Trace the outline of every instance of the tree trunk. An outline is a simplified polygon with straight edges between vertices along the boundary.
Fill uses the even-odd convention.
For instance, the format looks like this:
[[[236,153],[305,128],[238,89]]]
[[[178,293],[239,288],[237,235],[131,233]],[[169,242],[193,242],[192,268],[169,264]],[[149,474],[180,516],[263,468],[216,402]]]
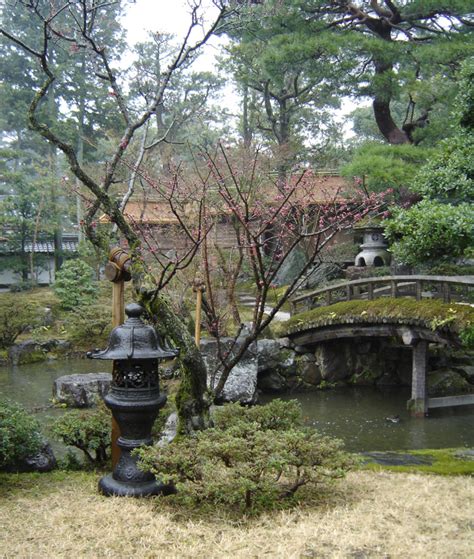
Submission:
[[[179,420],[178,429],[178,434],[189,434],[197,430],[201,430],[209,427],[209,408],[212,402],[212,398],[207,388],[207,372],[200,352],[186,326],[173,311],[169,302],[163,295],[156,295],[152,290],[140,293],[141,303],[147,311],[158,333],[163,339],[168,338],[172,340],[179,349],[180,379],[180,384],[176,398],[176,403]]]

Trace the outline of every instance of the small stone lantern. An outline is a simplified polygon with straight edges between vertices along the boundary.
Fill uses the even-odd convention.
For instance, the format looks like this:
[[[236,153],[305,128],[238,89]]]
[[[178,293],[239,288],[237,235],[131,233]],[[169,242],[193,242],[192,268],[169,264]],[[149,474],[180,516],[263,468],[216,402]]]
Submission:
[[[355,258],[355,266],[359,267],[368,266],[389,266],[391,258],[391,256],[387,249],[388,245],[383,233],[383,227],[375,226],[368,226],[357,228],[363,232],[363,243],[360,248],[362,249]]]
[[[178,351],[162,348],[153,327],[144,324],[140,317],[145,310],[139,305],[132,303],[125,308],[127,319],[124,324],[117,327],[111,332],[107,349],[88,353],[89,358],[96,359],[113,360],[113,368],[111,388],[104,400],[119,425],[121,434],[117,442],[121,450],[121,456],[112,474],[102,478],[99,483],[99,489],[104,495],[131,496],[140,497],[170,492],[170,488],[158,482],[151,473],[140,471],[137,466],[137,459],[130,454],[133,450],[142,446],[152,444],[151,429],[160,409],[165,405],[166,396],[160,394],[159,388],[158,367],[159,360],[175,357]]]

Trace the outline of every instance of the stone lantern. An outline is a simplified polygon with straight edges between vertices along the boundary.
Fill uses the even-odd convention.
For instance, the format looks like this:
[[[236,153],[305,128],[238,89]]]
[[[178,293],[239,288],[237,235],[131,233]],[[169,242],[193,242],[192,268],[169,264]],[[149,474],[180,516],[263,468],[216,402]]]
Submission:
[[[359,267],[368,266],[389,266],[391,258],[391,256],[387,249],[388,249],[388,245],[383,233],[383,227],[371,225],[373,226],[360,227],[359,230],[363,232],[363,242],[361,246],[361,250],[355,258],[355,266]]]
[[[137,466],[137,459],[130,454],[135,448],[152,444],[151,429],[160,409],[165,405],[166,396],[161,394],[159,389],[158,366],[159,360],[175,357],[178,351],[162,348],[153,327],[144,324],[140,317],[145,310],[139,305],[132,303],[125,308],[127,318],[124,324],[117,327],[111,332],[107,349],[88,352],[88,357],[94,359],[113,360],[113,368],[111,388],[103,400],[111,411],[120,428],[121,435],[118,439],[117,443],[121,450],[121,456],[111,475],[103,477],[99,483],[99,489],[104,495],[133,496],[140,497],[169,492],[169,488],[158,482],[151,473],[140,471]]]

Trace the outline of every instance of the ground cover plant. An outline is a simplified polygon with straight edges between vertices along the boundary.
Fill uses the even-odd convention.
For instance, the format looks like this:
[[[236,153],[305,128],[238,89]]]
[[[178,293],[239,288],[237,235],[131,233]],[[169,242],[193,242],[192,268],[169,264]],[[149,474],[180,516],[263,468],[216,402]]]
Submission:
[[[364,460],[364,463],[361,468],[376,471],[388,470],[401,473],[419,473],[434,474],[446,476],[461,475],[474,476],[474,459],[473,450],[465,449],[453,448],[455,449],[430,449],[403,451],[394,451],[382,453],[382,455],[394,457],[407,455],[426,460],[426,463],[398,465],[379,464],[371,461]]]
[[[305,486],[316,486],[330,480],[341,478],[354,462],[342,449],[342,443],[335,439],[319,435],[314,429],[303,428],[301,422],[301,412],[298,402],[275,400],[266,405],[247,408],[234,404],[229,404],[217,409],[214,415],[214,426],[191,437],[182,437],[167,446],[150,447],[139,450],[140,464],[143,469],[152,471],[161,481],[174,484],[178,492],[175,498],[184,505],[229,507],[249,514],[280,506],[284,500],[290,502],[299,488]]]

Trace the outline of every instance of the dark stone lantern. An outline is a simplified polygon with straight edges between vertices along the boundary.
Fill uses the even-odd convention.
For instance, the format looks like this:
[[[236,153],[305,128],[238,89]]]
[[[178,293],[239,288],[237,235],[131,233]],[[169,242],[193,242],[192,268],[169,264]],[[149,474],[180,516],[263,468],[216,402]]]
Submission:
[[[102,478],[99,483],[99,489],[105,495],[132,496],[139,497],[169,492],[169,488],[158,482],[151,473],[142,472],[137,467],[136,458],[130,455],[133,450],[144,445],[152,445],[151,430],[160,409],[165,405],[166,396],[159,393],[158,360],[176,357],[177,351],[161,347],[154,328],[143,323],[140,317],[145,310],[139,305],[132,303],[125,308],[127,319],[124,324],[117,327],[111,332],[107,349],[88,353],[89,358],[96,359],[113,360],[112,382],[110,391],[104,399],[107,406],[111,411],[120,428],[121,435],[118,439],[117,443],[121,450],[121,456],[112,474]]]

